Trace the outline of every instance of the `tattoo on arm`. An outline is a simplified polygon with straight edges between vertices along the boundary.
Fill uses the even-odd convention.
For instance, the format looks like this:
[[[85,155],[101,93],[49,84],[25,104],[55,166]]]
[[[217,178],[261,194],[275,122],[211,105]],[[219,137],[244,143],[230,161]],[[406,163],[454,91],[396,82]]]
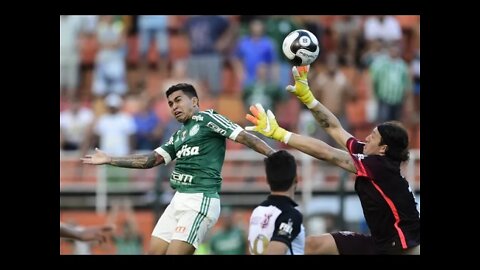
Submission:
[[[156,159],[157,159],[154,152],[150,153],[152,154],[144,155],[136,155],[124,157],[116,157],[112,158],[110,164],[114,166],[128,168],[132,168],[145,169],[154,167],[156,165]]]
[[[322,128],[326,128],[330,127],[330,123],[329,120],[328,115],[319,110],[313,110],[311,111],[313,115]]]
[[[268,156],[276,151],[272,148],[262,140],[256,136],[250,133],[243,131],[237,137],[237,141],[254,150],[266,156]]]
[[[356,173],[357,171],[351,156],[346,152],[341,150],[338,150],[340,151],[336,153],[332,156],[331,161],[332,163],[345,169],[353,173]]]

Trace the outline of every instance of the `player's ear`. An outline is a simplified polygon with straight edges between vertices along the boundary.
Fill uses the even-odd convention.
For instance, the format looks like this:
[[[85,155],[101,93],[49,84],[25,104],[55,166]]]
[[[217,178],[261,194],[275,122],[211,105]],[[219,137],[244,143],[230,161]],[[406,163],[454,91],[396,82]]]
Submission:
[[[199,107],[199,99],[196,97],[192,97],[192,104],[195,106]]]
[[[384,144],[385,145],[381,145],[380,148],[380,153],[384,155],[385,155],[385,154],[388,149],[388,145]]]

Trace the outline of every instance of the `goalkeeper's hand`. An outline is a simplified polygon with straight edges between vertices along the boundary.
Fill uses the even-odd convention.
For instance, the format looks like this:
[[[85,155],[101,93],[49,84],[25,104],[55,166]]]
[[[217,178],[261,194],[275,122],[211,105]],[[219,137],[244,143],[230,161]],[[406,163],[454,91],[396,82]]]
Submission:
[[[260,133],[270,138],[272,138],[278,141],[281,141],[287,144],[289,139],[290,139],[291,133],[284,129],[279,126],[277,122],[273,113],[269,110],[266,112],[261,104],[257,103],[257,104],[250,106],[250,110],[253,115],[247,114],[245,118],[256,126],[249,126],[245,127],[246,130],[251,131],[255,131]]]
[[[295,86],[289,85],[286,88],[286,90],[294,94],[310,109],[317,105],[318,102],[313,95],[309,87],[307,77],[310,66],[308,65],[306,66],[293,66],[292,71],[293,76],[295,81]]]

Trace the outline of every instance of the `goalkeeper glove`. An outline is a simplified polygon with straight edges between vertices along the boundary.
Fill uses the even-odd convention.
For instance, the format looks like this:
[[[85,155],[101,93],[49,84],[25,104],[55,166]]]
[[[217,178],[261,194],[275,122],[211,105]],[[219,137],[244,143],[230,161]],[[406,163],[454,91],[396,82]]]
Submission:
[[[292,133],[280,127],[277,122],[273,113],[269,110],[266,112],[261,104],[258,103],[254,105],[250,106],[250,110],[253,115],[247,114],[246,119],[253,123],[256,126],[249,126],[245,127],[246,130],[251,131],[255,131],[260,133],[268,137],[287,144],[290,138]]]
[[[319,102],[315,98],[310,90],[308,83],[307,77],[310,66],[309,65],[305,66],[295,66],[292,68],[292,72],[295,82],[295,86],[289,85],[286,88],[286,90],[294,94],[310,109],[317,105]]]

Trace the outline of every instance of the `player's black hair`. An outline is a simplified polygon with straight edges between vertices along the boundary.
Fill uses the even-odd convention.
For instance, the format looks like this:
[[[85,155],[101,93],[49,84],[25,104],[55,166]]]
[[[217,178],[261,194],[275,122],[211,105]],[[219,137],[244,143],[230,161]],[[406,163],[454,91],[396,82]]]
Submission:
[[[178,84],[171,86],[166,92],[166,96],[167,98],[173,93],[177,91],[182,90],[187,96],[191,98],[195,97],[199,100],[196,90],[193,85],[186,83],[178,83]],[[198,104],[199,106],[199,101]]]
[[[296,176],[297,167],[296,162],[294,156],[285,150],[279,150],[268,157],[264,159],[265,166],[266,170],[267,181],[270,187],[271,191],[287,191],[292,185]]]
[[[394,160],[402,162],[403,161],[407,161],[409,158],[409,141],[408,134],[404,126],[400,122],[396,121],[388,121],[377,126],[378,131],[381,136],[381,140],[379,145],[387,145],[387,148],[385,154],[388,157]]]

